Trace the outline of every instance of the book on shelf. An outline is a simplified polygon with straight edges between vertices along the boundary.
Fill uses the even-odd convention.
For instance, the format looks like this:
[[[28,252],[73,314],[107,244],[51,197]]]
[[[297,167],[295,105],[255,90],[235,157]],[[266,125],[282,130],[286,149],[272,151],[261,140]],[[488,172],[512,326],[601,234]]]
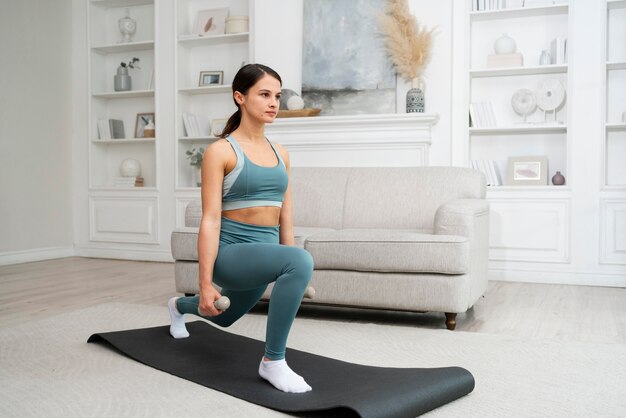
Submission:
[[[496,127],[497,125],[492,103],[490,102],[472,102],[469,106],[469,110],[471,123],[470,126],[477,128],[492,127]]]
[[[143,187],[144,185],[144,178],[140,176],[136,176],[138,177],[116,177],[114,183],[115,187]]]
[[[185,135],[189,137],[198,137],[202,136],[201,130],[199,124],[196,114],[186,113],[182,113],[183,122],[183,126],[185,131]]]
[[[506,4],[507,0],[472,0],[472,7],[474,11],[496,10],[506,8]]]
[[[552,39],[550,46],[550,55],[552,64],[567,64],[567,39],[559,37]]]
[[[494,68],[515,67],[519,67],[523,66],[523,55],[520,53],[512,53],[508,54],[489,54],[487,58],[487,68]]]
[[[98,119],[97,122],[97,126],[99,139],[122,139],[126,137],[124,127],[123,121],[118,119]]]
[[[470,160],[470,167],[481,172],[485,175],[487,186],[501,186],[502,182],[500,174],[495,161],[493,160]]]

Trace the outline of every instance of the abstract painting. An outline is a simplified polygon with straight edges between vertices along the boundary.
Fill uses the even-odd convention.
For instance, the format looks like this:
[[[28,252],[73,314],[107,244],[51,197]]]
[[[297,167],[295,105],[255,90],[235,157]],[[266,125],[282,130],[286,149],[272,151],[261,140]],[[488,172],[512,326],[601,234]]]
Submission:
[[[384,0],[357,0],[347,1],[325,0],[304,0],[302,94],[307,107],[315,107],[323,109],[321,115],[339,115],[385,113],[396,113],[396,81],[395,72],[385,52],[384,41],[379,31],[376,14],[384,12],[386,3]]]

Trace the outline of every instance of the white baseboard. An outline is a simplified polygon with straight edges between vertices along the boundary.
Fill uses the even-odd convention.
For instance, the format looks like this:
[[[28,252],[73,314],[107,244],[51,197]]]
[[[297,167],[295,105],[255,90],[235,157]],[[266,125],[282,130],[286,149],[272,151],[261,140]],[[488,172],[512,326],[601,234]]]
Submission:
[[[572,270],[552,271],[543,271],[532,269],[513,269],[489,268],[488,273],[488,280],[532,283],[549,284],[579,285],[588,286],[617,287],[626,287],[626,272],[621,271],[609,272],[577,271]]]
[[[63,247],[54,247],[33,249],[17,251],[4,252],[0,253],[0,265],[6,265],[17,264],[47,260],[52,259],[71,257],[76,255],[74,246],[65,246]]]
[[[147,250],[133,249],[95,248],[89,247],[76,247],[76,256],[95,258],[102,258],[119,259],[141,261],[170,262],[174,261],[170,251]]]

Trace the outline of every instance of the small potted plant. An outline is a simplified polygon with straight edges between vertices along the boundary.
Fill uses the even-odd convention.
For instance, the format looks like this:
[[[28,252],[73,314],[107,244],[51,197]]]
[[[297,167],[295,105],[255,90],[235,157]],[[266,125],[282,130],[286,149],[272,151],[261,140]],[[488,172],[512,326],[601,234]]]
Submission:
[[[201,187],[201,168],[203,159],[203,155],[205,150],[201,147],[197,148],[197,150],[195,147],[190,150],[186,150],[186,157],[189,161],[191,166],[194,167],[193,174],[192,184],[194,184],[198,187]]]
[[[131,90],[131,78],[128,72],[128,68],[134,69],[136,68],[140,69],[140,67],[135,64],[141,60],[137,57],[133,57],[129,62],[121,62],[119,67],[117,69],[117,73],[114,77],[114,91],[127,91]]]

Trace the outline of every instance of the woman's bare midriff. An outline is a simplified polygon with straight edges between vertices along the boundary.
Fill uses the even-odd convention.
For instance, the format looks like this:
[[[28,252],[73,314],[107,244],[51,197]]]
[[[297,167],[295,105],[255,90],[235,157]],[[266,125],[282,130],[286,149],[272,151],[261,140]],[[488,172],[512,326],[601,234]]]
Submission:
[[[232,220],[249,224],[267,226],[275,226],[279,224],[280,213],[281,209],[280,207],[266,206],[260,206],[258,207],[254,207],[222,211],[222,216]]]

